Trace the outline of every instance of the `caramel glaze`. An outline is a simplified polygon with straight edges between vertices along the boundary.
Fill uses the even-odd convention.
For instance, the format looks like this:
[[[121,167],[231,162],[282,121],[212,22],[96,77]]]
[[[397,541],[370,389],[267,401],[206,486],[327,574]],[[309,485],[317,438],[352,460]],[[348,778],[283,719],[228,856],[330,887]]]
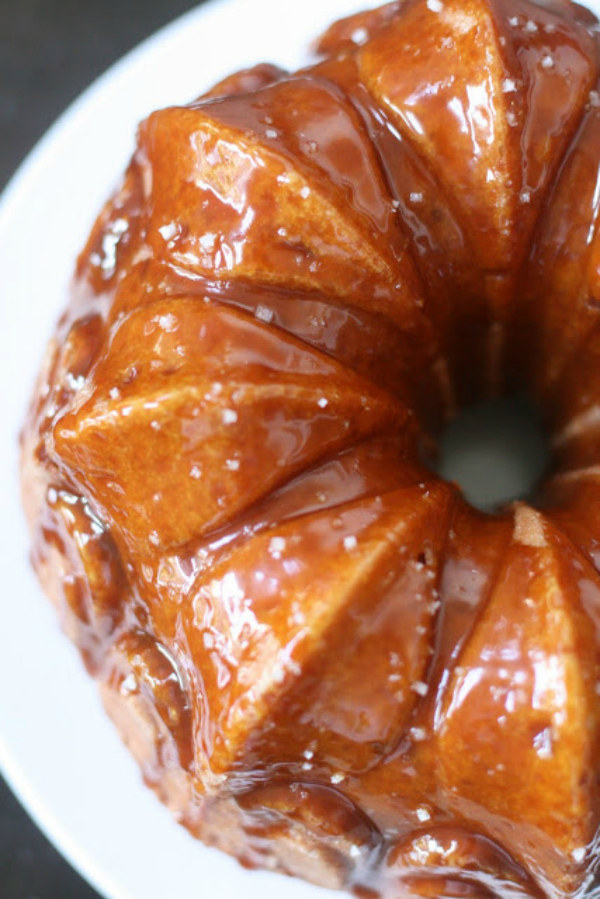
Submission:
[[[266,65],[234,75],[191,105],[157,111],[140,126],[137,148],[121,186],[100,215],[78,263],[72,299],[50,347],[23,435],[23,484],[36,568],[148,782],[194,835],[237,856],[246,865],[272,868],[370,897],[576,897],[586,893],[599,858],[600,435],[599,214],[600,115],[597,22],[586,10],[560,0],[543,7],[521,0],[406,0],[335,24],[319,42],[320,62],[294,75]],[[540,491],[538,508],[519,503],[488,517],[467,506],[455,485],[443,483],[422,463],[442,425],[463,403],[524,385],[541,404],[555,450],[554,468]]]

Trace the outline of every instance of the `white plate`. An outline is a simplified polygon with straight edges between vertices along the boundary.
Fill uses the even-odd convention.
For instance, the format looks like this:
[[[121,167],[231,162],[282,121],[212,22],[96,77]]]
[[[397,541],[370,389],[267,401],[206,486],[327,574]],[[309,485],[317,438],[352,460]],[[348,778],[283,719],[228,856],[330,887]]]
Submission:
[[[104,75],[61,117],[20,168],[0,200],[0,377],[3,421],[7,422],[7,439],[0,446],[0,470],[8,475],[0,512],[0,544],[3,597],[0,654],[0,766],[15,792],[44,831],[76,868],[104,895],[113,899],[197,899],[218,894],[219,899],[278,899],[283,890],[287,899],[320,899],[340,895],[265,873],[245,871],[232,860],[193,841],[141,783],[139,773],[101,709],[93,682],[87,678],[77,655],[59,631],[53,611],[41,592],[29,566],[27,538],[18,496],[17,435],[47,339],[65,302],[74,260],[99,209],[129,159],[136,123],[155,107],[187,101],[231,71],[265,59],[292,69],[306,61],[306,48],[323,27],[337,17],[376,4],[376,0],[301,0],[300,4],[274,0],[219,0],[193,11],[148,40]]]
[[[292,69],[306,61],[307,46],[331,20],[370,4],[360,0],[303,0],[298,4],[275,0],[219,0],[187,14],[130,53],[87,90],[57,122],[23,164],[3,194],[0,204],[0,381],[2,388],[2,417],[6,438],[0,446],[0,471],[7,475],[0,515],[2,590],[0,669],[0,765],[11,786],[36,821],[67,858],[102,894],[113,899],[189,899],[214,895],[217,883],[219,899],[279,899],[283,889],[288,899],[324,899],[332,893],[274,875],[247,872],[229,858],[192,840],[141,783],[139,773],[100,707],[94,684],[86,677],[78,656],[61,634],[49,603],[45,600],[29,566],[27,538],[18,496],[17,436],[45,344],[67,299],[68,284],[77,254],[100,207],[117,180],[132,150],[136,123],[156,107],[187,101],[230,72],[264,59]]]

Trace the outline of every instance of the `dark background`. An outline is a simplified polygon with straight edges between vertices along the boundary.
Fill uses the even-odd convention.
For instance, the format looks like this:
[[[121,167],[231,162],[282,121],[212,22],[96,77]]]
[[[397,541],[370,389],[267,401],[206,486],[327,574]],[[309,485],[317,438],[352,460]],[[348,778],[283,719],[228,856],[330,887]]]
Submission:
[[[146,37],[177,16],[199,4],[190,0],[0,0],[0,190],[4,187],[23,157],[54,120],[83,89],[112,63]],[[97,899],[97,894],[74,873],[35,827],[13,797],[0,777],[0,896],[4,899]]]

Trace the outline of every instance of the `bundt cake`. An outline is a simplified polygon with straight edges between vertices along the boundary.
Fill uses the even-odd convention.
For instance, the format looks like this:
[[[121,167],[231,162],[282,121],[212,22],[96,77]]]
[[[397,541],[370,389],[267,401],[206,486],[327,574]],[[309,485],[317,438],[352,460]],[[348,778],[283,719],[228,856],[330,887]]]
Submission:
[[[401,0],[337,23],[320,39],[317,63],[292,75],[267,64],[234,75],[188,106],[160,109],[141,124],[135,152],[120,187],[101,213],[78,262],[71,301],[52,340],[23,434],[23,484],[37,573],[102,692],[105,705],[155,791],[192,833],[252,866],[278,870],[367,897],[576,897],[592,885],[600,852],[600,164],[599,24],[589,12],[565,0]],[[541,408],[552,445],[552,467],[533,505],[518,501],[490,516],[476,510],[425,464],[445,423],[466,403],[518,389],[527,390]]]

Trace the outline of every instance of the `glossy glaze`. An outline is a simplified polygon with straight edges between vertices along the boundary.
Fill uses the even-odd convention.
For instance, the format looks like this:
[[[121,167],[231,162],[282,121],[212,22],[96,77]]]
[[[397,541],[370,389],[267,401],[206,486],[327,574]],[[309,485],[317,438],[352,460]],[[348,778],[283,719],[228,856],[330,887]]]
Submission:
[[[150,786],[195,835],[234,854],[246,865],[269,867],[371,897],[582,897],[597,867],[600,601],[600,410],[597,238],[600,151],[597,24],[588,12],[562,1],[543,8],[523,0],[408,0],[337,23],[322,37],[317,64],[291,76],[269,65],[233,75],[190,106],[157,111],[140,126],[137,148],[120,188],[101,213],[78,263],[72,299],[49,349],[23,435],[23,481],[35,566]],[[521,503],[484,517],[423,465],[441,428],[461,403],[518,385],[539,398],[554,448],[554,468],[540,492],[540,511]]]

